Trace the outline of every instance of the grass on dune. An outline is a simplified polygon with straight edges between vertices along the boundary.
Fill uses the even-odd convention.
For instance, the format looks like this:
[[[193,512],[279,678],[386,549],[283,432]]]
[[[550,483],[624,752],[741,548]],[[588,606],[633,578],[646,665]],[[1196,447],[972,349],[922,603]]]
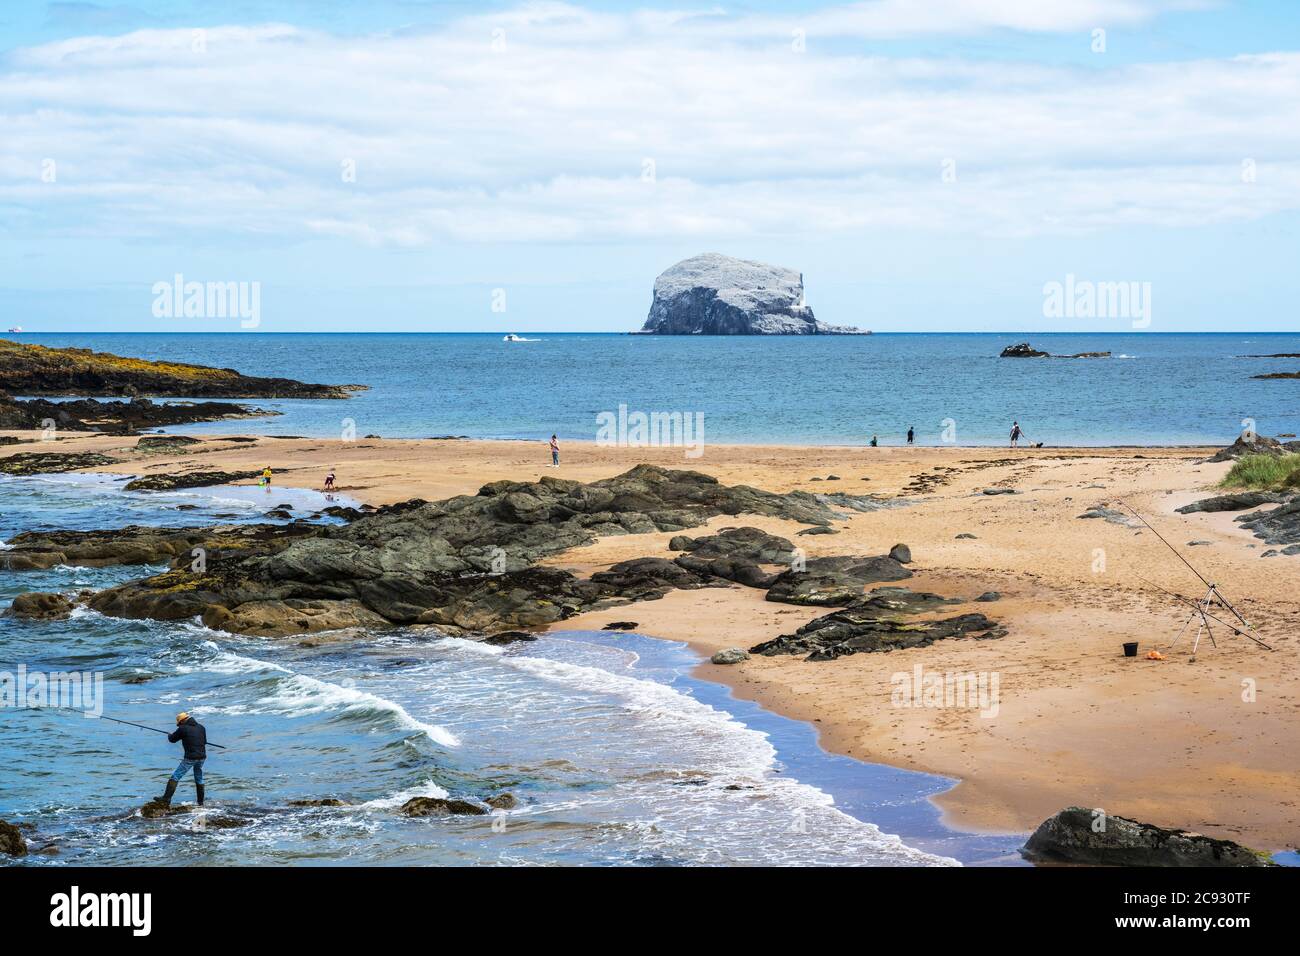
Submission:
[[[1236,461],[1221,483],[1223,488],[1273,489],[1291,489],[1300,488],[1300,454],[1288,454],[1280,456],[1260,455],[1246,455]]]

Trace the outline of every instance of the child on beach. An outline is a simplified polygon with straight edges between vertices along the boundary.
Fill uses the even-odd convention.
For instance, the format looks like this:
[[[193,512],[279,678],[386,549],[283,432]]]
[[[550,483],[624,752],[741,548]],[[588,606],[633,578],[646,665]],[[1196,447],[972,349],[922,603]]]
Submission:
[[[259,485],[268,489],[269,491],[272,475],[272,469],[268,464],[264,469],[259,480]]]
[[[335,470],[331,468],[325,479],[324,488],[326,491],[330,491],[334,489],[335,477]]]
[[[554,433],[550,439],[549,445],[552,457],[552,467],[558,468],[560,464],[559,457],[559,449],[557,437]]]

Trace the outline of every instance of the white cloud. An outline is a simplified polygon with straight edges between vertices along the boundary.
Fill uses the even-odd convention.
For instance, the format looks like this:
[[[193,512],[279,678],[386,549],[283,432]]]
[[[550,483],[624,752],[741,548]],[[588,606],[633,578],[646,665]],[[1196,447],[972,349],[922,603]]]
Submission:
[[[0,68],[0,198],[12,231],[166,238],[177,234],[340,235],[364,242],[523,241],[825,234],[902,228],[1012,235],[1078,232],[1120,224],[1194,225],[1257,217],[1300,207],[1300,54],[1287,53],[1140,66],[1085,69],[939,59],[897,59],[791,49],[784,23],[705,12],[604,14],[556,3],[462,20],[431,34],[343,38],[281,25],[139,32],[119,37],[87,37],[15,52]],[[1071,29],[1097,21],[1136,22],[1159,8],[1136,0],[1085,0],[1076,4],[950,0],[934,5],[878,0],[805,17],[809,27],[862,36],[939,29]],[[57,162],[57,183],[39,178],[46,157]],[[1255,160],[1256,182],[1242,182],[1241,163]],[[955,161],[956,183],[940,181],[944,161]],[[343,182],[342,163],[356,163],[357,182]],[[642,179],[646,159],[654,161],[655,181]]]

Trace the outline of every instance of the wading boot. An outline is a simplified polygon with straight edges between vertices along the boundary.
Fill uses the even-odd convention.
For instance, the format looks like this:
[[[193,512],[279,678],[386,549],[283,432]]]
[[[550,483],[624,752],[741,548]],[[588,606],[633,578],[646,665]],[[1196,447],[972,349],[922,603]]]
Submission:
[[[196,792],[196,798],[197,806],[202,807],[204,803],[205,788],[203,784],[195,784]]]
[[[165,793],[158,799],[164,804],[169,805],[177,787],[177,781],[169,779],[166,786]]]

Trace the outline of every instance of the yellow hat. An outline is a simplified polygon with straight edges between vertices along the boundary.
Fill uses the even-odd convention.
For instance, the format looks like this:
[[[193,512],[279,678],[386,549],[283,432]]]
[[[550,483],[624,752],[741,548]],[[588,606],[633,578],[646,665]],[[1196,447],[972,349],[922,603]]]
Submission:
[[[183,711],[176,714],[176,722],[179,724],[183,722],[189,718],[188,712]]]

